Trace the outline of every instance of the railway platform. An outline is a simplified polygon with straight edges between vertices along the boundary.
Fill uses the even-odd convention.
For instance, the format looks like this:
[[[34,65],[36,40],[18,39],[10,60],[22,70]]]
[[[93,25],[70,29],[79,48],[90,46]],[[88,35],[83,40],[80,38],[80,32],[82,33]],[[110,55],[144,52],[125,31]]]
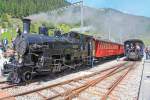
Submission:
[[[148,60],[144,60],[143,62],[143,66],[144,66],[142,78],[141,83],[140,91],[139,100],[150,100],[150,92],[149,94],[150,88],[150,59]]]

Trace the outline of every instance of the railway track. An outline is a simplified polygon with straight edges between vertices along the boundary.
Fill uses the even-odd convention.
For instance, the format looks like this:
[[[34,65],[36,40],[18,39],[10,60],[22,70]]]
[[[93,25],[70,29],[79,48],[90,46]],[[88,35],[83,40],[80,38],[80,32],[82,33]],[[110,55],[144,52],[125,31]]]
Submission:
[[[54,84],[39,88],[30,90],[30,91],[23,92],[14,94],[11,94],[11,96],[8,96],[0,99],[4,100],[2,99],[8,99],[11,97],[21,98],[23,96],[25,97],[26,95],[29,99],[32,94],[32,96],[35,95],[40,97],[38,97],[40,100],[45,99],[43,100],[48,100],[57,99],[55,100],[61,99],[70,100],[73,98],[83,98],[81,95],[85,93],[83,92],[90,93],[89,91],[93,91],[94,88],[101,88],[102,91],[98,93],[94,93],[94,94],[99,95],[100,99],[105,100],[108,98],[113,90],[124,78],[132,69],[135,64],[135,62],[128,62],[130,63],[125,62],[125,63],[114,66],[110,68],[87,75],[79,77],[69,80],[64,81],[59,83]],[[104,89],[103,89],[105,85],[102,83],[109,83],[104,91]],[[1,88],[2,90],[9,89],[9,88],[5,87],[6,88]],[[98,84],[102,84],[102,86],[98,86]],[[9,87],[12,88],[16,87],[17,86],[12,87]],[[106,91],[105,92],[105,93],[102,92]],[[85,99],[88,100],[88,98]]]
[[[17,84],[12,84],[7,81],[0,81],[0,89],[3,90],[11,88],[16,88],[20,86],[24,86],[28,85],[32,83],[36,83],[36,82],[40,80],[38,79],[33,79],[35,80],[31,80],[31,81],[27,83],[25,82]]]
[[[19,85],[15,84],[10,84],[6,81],[1,81],[0,84],[0,89],[3,89],[1,90],[5,89],[12,88]]]

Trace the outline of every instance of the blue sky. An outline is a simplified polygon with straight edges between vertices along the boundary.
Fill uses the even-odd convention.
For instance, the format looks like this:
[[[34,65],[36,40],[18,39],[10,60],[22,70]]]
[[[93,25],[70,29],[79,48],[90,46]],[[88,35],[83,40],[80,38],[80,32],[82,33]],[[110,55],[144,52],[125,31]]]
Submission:
[[[102,8],[111,8],[119,10],[126,13],[137,15],[141,16],[145,16],[150,17],[150,0],[82,0],[84,1],[84,5],[91,6],[89,7]],[[79,1],[81,0],[66,0],[69,1],[74,2]]]

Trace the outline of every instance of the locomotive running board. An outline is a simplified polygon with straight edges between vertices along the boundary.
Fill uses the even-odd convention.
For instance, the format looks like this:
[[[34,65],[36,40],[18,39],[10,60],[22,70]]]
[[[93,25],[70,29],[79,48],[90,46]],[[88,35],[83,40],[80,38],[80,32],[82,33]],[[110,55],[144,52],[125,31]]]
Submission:
[[[73,66],[65,65],[63,65],[69,67],[67,68],[75,69],[77,67],[83,65],[81,64],[77,64]]]
[[[64,64],[64,66],[69,67],[67,68],[75,69],[75,66],[71,66]]]

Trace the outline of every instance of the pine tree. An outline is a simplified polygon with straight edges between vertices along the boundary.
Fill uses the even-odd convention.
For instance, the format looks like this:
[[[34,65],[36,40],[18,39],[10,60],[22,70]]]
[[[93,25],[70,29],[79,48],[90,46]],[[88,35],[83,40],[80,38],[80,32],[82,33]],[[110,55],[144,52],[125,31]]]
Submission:
[[[14,17],[21,17],[28,16],[28,15],[40,12],[52,10],[63,6],[69,4],[69,3],[64,0],[0,0],[0,16],[5,13],[6,13],[13,16]]]

